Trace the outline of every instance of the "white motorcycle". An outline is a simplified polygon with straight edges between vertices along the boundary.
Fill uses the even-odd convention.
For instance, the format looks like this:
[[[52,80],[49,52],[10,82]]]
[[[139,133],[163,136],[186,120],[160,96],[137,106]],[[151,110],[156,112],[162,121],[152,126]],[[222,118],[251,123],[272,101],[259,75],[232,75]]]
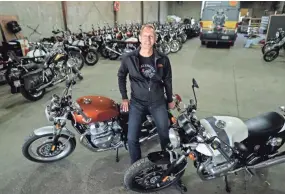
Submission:
[[[170,143],[167,149],[164,151],[149,153],[147,157],[141,159],[134,163],[126,172],[124,178],[124,184],[129,189],[138,192],[153,192],[164,189],[176,183],[183,191],[187,191],[187,189],[180,180],[184,173],[188,162],[187,158],[193,161],[194,166],[199,176],[203,181],[215,179],[221,177],[225,178],[226,191],[230,193],[230,187],[228,183],[227,175],[243,170],[253,175],[252,169],[259,169],[283,163],[285,162],[285,151],[279,152],[280,147],[284,144],[285,136],[285,120],[284,116],[285,112],[285,107],[280,107],[282,113],[274,112],[268,112],[250,119],[245,122],[238,118],[230,116],[212,116],[199,120],[196,115],[197,105],[197,101],[194,88],[198,88],[197,82],[193,79],[193,89],[195,100],[190,99],[190,105],[185,106],[185,110],[182,110],[171,128],[169,133]],[[180,152],[174,149],[180,149]]]

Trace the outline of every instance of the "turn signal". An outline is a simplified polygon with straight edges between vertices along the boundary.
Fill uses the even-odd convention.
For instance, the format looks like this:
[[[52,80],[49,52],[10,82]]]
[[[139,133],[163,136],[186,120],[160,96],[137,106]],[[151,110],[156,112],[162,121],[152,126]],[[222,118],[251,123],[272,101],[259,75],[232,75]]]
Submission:
[[[54,151],[56,147],[54,144],[51,149],[51,151]]]
[[[164,177],[166,178],[163,178],[162,182],[166,182],[168,180],[168,176]]]
[[[188,156],[191,160],[195,161],[196,159],[195,155],[192,151]]]
[[[172,123],[176,124],[177,121],[175,117],[172,117],[171,119]]]

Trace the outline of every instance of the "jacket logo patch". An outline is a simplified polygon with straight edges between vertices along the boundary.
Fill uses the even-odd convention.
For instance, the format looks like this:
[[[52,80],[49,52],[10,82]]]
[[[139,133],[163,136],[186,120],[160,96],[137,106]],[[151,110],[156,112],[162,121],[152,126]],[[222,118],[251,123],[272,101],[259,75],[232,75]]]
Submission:
[[[164,66],[162,64],[158,64],[158,66],[156,67],[162,68]]]

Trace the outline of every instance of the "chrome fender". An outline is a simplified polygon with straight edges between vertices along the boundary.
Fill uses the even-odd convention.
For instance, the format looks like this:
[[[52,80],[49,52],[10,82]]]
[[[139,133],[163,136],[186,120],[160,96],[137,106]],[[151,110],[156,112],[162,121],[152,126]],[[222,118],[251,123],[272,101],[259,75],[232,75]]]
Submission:
[[[54,126],[45,126],[34,130],[34,134],[38,136],[42,136],[48,134],[54,133]],[[75,134],[65,128],[63,128],[61,132],[61,134],[67,135],[68,136],[72,138],[75,138]]]

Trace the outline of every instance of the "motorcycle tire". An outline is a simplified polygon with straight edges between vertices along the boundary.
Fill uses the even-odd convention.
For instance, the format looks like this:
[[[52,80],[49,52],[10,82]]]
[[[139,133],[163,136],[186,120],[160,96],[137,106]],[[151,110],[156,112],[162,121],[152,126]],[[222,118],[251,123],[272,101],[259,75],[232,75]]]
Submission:
[[[171,53],[176,53],[180,50],[180,46],[178,41],[174,40],[171,42],[170,41],[170,45],[171,51],[170,49]]]
[[[101,56],[105,58],[105,59],[109,58],[108,52],[106,48],[105,47],[101,49],[100,52]]]
[[[167,55],[172,51],[169,50],[171,50],[170,46],[167,44],[162,44],[162,46],[161,46],[164,54]]]
[[[67,144],[68,142],[70,146],[70,149],[66,154],[59,158],[55,156],[55,158],[53,161],[52,159],[48,160],[46,158],[53,158],[51,157],[46,157],[45,159],[38,159],[34,157],[29,152],[31,144],[35,141],[41,138],[51,136],[49,137],[53,137],[54,134],[53,133],[47,134],[41,135],[43,136],[38,136],[33,133],[32,133],[25,142],[22,147],[22,153],[24,156],[26,158],[31,161],[39,163],[49,163],[58,161],[63,159],[67,157],[74,151],[76,146],[76,142],[74,138],[70,138],[69,136],[62,134],[61,133],[60,138],[64,138]]]
[[[85,60],[83,55],[79,52],[74,51],[70,51],[70,53],[72,56],[76,56],[78,58],[82,61],[81,64],[77,64],[78,69],[81,70],[83,68]]]
[[[21,87],[20,90],[20,92],[24,98],[25,97],[27,100],[32,101],[37,101],[41,99],[45,94],[45,89],[44,89],[37,93],[39,94],[37,95],[32,94],[23,87]]]
[[[264,54],[267,47],[269,47],[273,45],[275,43],[265,43],[262,47],[262,54]]]
[[[129,168],[127,170],[124,176],[124,184],[127,189],[131,190],[136,192],[143,193],[155,192],[160,190],[165,189],[174,184],[181,179],[185,172],[185,169],[180,172],[174,180],[173,180],[169,183],[160,187],[148,190],[138,187],[134,184],[134,178],[142,171],[148,168],[155,166],[155,164],[151,162],[148,158],[144,158],[139,160],[135,163]]]
[[[85,55],[85,63],[89,66],[94,66],[99,60],[99,55],[96,51],[92,50],[88,50],[90,51]],[[89,61],[88,55],[91,54],[92,54],[94,58],[92,59],[94,60]]]
[[[264,61],[269,62],[271,62],[276,59],[279,55],[279,50],[277,49],[271,49],[273,50],[268,50],[268,51],[264,53],[263,57]],[[273,53],[271,52],[276,52],[276,54],[274,55],[275,56],[269,59],[267,58],[270,53]]]
[[[182,34],[182,43],[185,43],[187,40],[187,35],[186,34]]]

